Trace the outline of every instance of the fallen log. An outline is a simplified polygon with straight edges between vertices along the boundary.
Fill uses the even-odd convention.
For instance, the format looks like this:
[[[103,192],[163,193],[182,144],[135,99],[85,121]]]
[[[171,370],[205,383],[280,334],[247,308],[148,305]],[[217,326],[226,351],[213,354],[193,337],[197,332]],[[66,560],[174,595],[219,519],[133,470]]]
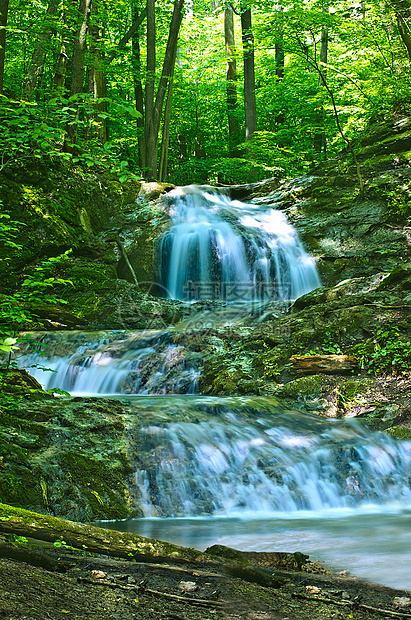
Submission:
[[[162,558],[177,561],[193,561],[204,555],[199,551],[129,533],[119,532],[64,520],[50,515],[42,515],[19,508],[0,504],[0,533],[8,533],[53,543],[60,543],[64,547],[72,547],[80,550],[114,557],[147,562],[154,561]]]
[[[356,370],[358,370],[358,362],[355,357],[346,355],[293,355],[290,359],[293,369],[302,374],[346,374]]]

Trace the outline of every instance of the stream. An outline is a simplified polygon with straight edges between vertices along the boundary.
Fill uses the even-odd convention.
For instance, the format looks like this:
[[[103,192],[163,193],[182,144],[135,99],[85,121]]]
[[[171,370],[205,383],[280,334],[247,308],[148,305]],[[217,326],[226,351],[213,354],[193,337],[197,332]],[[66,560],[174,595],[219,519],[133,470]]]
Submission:
[[[327,565],[393,587],[411,590],[411,578],[408,568],[411,545],[411,441],[398,442],[386,435],[372,431],[354,420],[336,421],[285,409],[276,399],[258,397],[207,398],[198,394],[202,364],[201,353],[174,341],[173,334],[185,328],[183,324],[170,330],[154,331],[55,332],[32,334],[34,345],[16,360],[49,389],[63,389],[75,396],[95,396],[116,398],[128,404],[135,413],[128,446],[135,469],[132,492],[145,518],[119,522],[102,522],[106,526],[200,549],[217,543],[243,550],[266,551],[299,551]],[[206,300],[250,306],[270,300],[287,303],[321,285],[313,259],[305,253],[297,234],[280,212],[250,204],[245,205],[209,188],[188,187],[167,194],[172,223],[160,243],[160,280],[169,297],[189,303]]]

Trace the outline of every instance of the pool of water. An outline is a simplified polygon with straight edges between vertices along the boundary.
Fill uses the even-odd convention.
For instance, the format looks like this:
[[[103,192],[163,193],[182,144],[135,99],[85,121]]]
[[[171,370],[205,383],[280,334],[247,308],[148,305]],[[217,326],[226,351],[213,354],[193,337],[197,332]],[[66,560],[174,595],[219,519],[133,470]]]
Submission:
[[[411,508],[381,507],[374,506],[352,511],[340,509],[321,514],[312,513],[267,515],[258,519],[248,516],[229,518],[149,518],[115,522],[100,522],[99,526],[136,533],[144,536],[202,550],[214,544],[220,544],[246,551],[266,551],[301,552],[309,555],[311,560],[318,560],[328,567],[338,570],[349,570],[351,574],[373,582],[400,589],[411,590]]]

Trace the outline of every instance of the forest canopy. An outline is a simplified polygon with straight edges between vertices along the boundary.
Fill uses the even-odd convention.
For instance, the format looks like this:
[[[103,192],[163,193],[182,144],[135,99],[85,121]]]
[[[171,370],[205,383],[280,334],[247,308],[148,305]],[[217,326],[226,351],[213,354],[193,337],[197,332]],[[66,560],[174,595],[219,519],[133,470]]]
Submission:
[[[17,161],[43,157],[111,170],[123,181],[129,178],[169,180],[179,184],[211,182],[238,183],[274,176],[294,176],[347,146],[350,150],[357,135],[371,120],[378,121],[409,106],[411,39],[409,27],[411,5],[408,0],[364,1],[297,0],[281,5],[268,0],[227,2],[202,0],[164,0],[130,1],[76,0],[68,3],[61,0],[0,0],[0,171]]]

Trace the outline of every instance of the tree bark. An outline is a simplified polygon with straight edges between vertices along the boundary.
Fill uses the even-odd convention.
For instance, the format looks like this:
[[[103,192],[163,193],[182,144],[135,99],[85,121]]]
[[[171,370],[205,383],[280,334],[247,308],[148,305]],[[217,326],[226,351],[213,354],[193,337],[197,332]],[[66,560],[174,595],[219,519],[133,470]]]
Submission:
[[[239,123],[237,113],[237,89],[236,82],[237,78],[236,67],[236,53],[234,31],[234,19],[232,6],[227,6],[224,11],[224,22],[225,44],[227,64],[226,83],[227,111],[229,135],[229,157],[239,157],[239,152],[237,146],[240,141]]]
[[[282,15],[278,22],[278,26],[276,30],[275,55],[275,60],[276,74],[278,81],[282,81],[284,77],[285,73],[285,57],[283,41],[283,26]],[[283,124],[285,120],[285,116],[282,109],[275,117],[275,123],[279,125]],[[280,5],[275,6],[275,11],[280,15],[284,8]]]
[[[248,7],[243,7],[241,14],[241,20],[244,64],[244,92],[245,114],[245,141],[251,141],[257,128],[256,100],[255,91],[255,72],[254,49],[254,39],[252,29],[251,9]]]
[[[170,131],[172,105],[173,85],[173,81],[175,62],[175,58],[174,60],[172,70],[168,87],[167,96],[164,115],[161,146],[160,151],[160,159],[158,179],[162,182],[166,182],[168,163],[168,155]]]
[[[74,42],[72,63],[71,80],[70,97],[83,92],[85,73],[85,55],[87,40],[87,33],[89,25],[91,5],[92,0],[80,0],[79,8],[78,25]],[[78,122],[78,106],[76,106],[77,112],[75,116],[67,126],[68,140],[71,144],[75,144],[77,140]]]
[[[64,5],[62,16],[62,29],[60,49],[56,59],[53,79],[52,90],[53,96],[63,96],[65,89],[69,89],[67,75],[69,64],[69,60],[72,56],[74,41],[74,33],[77,27],[77,21],[78,9],[77,2],[72,1]]]
[[[155,10],[155,0],[147,0],[146,8],[147,16],[147,44],[146,67],[145,102],[145,148],[146,150],[144,158],[146,167],[149,167],[149,162],[153,159],[152,154],[149,158],[149,150],[153,150],[156,146],[152,138],[154,132],[153,127],[155,81],[156,61],[156,33]],[[153,178],[149,173],[148,178]]]
[[[175,62],[179,31],[183,16],[182,11],[184,4],[184,0],[174,0],[174,7],[170,25],[168,38],[161,76],[153,109],[149,110],[147,106],[147,96],[145,109],[146,119],[146,156],[147,180],[155,180],[157,177],[157,154],[158,138],[164,102],[169,83],[171,78]],[[147,11],[147,20],[149,15]]]
[[[318,113],[317,123],[317,128],[314,138],[314,151],[319,154],[323,151],[326,155],[326,138],[325,131],[323,127],[324,123],[325,112],[322,105]],[[326,66],[328,58],[328,44],[329,40],[328,29],[327,27],[323,27],[321,35],[320,64],[324,76],[326,79],[327,70]],[[323,80],[321,76],[319,76],[318,85],[320,89],[323,88]]]
[[[106,103],[102,100],[106,94],[106,89],[105,78],[103,70],[103,53],[101,47],[101,26],[98,13],[99,5],[95,0],[93,0],[90,16],[91,16],[91,22],[89,28],[91,42],[90,47],[90,60],[87,70],[88,92],[95,101],[94,106],[95,111],[89,114],[88,136],[90,137],[95,129],[99,143],[103,144],[108,140],[106,119],[98,114],[106,112]]]
[[[406,47],[408,56],[411,62],[411,38],[409,30],[405,20],[404,19],[401,14],[398,13],[396,14],[398,27],[400,35],[405,47]]]
[[[140,170],[144,170],[145,166],[145,144],[144,121],[144,98],[141,73],[141,60],[139,32],[137,27],[132,36],[132,56],[133,76],[136,111],[142,115],[137,120],[138,148]],[[139,17],[137,12],[135,12],[133,18],[134,23],[138,22]],[[144,15],[147,13],[144,10]]]
[[[9,0],[0,0],[0,93],[4,92],[3,91],[4,79],[5,61],[6,41],[6,29],[8,17]]]
[[[49,0],[49,2],[46,13],[44,27],[38,38],[38,42],[33,54],[23,89],[23,96],[30,101],[38,84],[40,81],[44,71],[44,61],[47,44],[53,31],[54,20],[53,19],[57,12],[61,0]]]

